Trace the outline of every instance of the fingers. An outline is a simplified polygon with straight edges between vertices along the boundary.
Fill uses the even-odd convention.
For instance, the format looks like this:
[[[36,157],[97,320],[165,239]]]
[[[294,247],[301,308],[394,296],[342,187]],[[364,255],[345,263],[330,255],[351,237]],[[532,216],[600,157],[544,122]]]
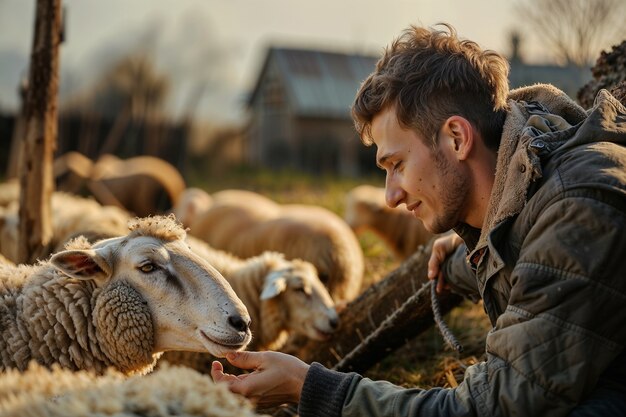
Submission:
[[[441,267],[441,266],[445,260],[462,242],[461,238],[457,234],[453,233],[439,238],[434,241],[431,254],[428,263],[428,279],[431,280],[437,279],[436,292],[440,293],[449,288],[445,281]]]
[[[213,361],[211,369],[211,376],[214,382],[219,383],[217,382],[221,382],[230,383],[237,379],[234,375],[225,374],[224,372],[223,365],[218,361]]]
[[[288,402],[293,403],[299,402],[303,384],[310,366],[297,358],[283,353],[267,351],[263,352],[253,352],[246,351],[242,352],[230,353],[225,356],[231,364],[240,368],[252,370],[253,372],[236,375],[225,374],[222,364],[216,361],[212,363],[211,375],[215,381],[227,383],[230,391],[244,396],[250,399],[260,406],[274,406]]]
[[[213,376],[214,372],[216,375],[223,375],[223,365],[218,361],[213,361],[212,364],[211,373]]]
[[[440,273],[440,266],[445,259],[448,253],[446,249],[446,243],[441,241],[445,238],[441,238],[436,240],[433,244],[432,251],[428,263],[428,278],[431,280],[436,278]]]
[[[226,355],[226,359],[233,365],[239,368],[244,369],[254,369],[258,368],[261,364],[262,354],[261,352],[244,351],[242,352],[231,352]]]

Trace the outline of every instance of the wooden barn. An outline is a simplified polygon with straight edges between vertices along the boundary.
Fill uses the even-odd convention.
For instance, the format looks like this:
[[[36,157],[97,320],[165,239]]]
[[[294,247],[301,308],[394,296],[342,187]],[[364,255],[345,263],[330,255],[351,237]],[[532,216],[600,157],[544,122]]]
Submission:
[[[274,169],[292,169],[315,173],[325,173],[355,176],[376,170],[374,162],[375,149],[362,145],[354,129],[350,113],[350,107],[360,84],[374,68],[378,57],[323,51],[272,47],[268,51],[256,83],[247,103],[250,117],[246,135],[249,162],[254,165]]]

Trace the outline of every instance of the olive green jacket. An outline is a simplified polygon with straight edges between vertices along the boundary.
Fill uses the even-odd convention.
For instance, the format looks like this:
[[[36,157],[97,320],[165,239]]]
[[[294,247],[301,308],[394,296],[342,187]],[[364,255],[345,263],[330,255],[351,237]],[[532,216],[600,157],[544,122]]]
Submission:
[[[626,358],[623,354],[626,341],[626,146],[626,112],[623,106],[605,91],[599,93],[594,108],[586,113],[559,90],[546,84],[512,91],[498,155],[496,177],[484,226],[481,231],[462,224],[456,230],[466,242],[444,265],[445,277],[455,290],[469,296],[482,298],[493,327],[486,339],[486,361],[469,367],[461,384],[453,389],[404,389],[385,382],[375,382],[357,375],[334,373],[315,363],[307,375],[300,405],[300,416],[565,416],[598,386],[626,391]]]

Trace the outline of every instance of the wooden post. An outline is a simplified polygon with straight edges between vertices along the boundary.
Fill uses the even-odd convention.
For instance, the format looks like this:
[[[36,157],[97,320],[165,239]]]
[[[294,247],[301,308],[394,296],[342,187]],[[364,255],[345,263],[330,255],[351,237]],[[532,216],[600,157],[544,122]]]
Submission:
[[[62,40],[61,15],[61,0],[37,0],[35,26],[29,72],[29,80],[25,108],[25,135],[22,141],[22,152],[20,180],[19,237],[18,257],[21,263],[33,263],[52,239],[51,213],[51,198],[54,186],[52,175],[52,158],[56,146],[57,128],[57,103],[59,56],[59,46]]]
[[[26,104],[27,80],[23,78],[20,81],[19,91],[20,101],[20,106],[18,112],[15,117],[15,121],[11,141],[6,177],[8,179],[18,178],[21,171],[19,164],[22,158],[22,143],[24,135],[24,117]]]

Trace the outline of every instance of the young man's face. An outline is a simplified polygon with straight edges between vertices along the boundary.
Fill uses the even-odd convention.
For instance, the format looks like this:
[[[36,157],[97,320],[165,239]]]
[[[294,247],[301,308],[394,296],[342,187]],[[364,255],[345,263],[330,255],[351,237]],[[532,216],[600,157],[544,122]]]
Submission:
[[[439,142],[436,151],[432,150],[420,136],[412,130],[400,126],[393,108],[387,108],[376,115],[372,121],[371,129],[373,141],[377,147],[377,164],[386,171],[386,202],[392,208],[404,203],[409,211],[423,222],[425,227],[432,233],[442,233],[451,229],[464,219],[463,207],[467,198],[470,186],[468,177],[461,170],[452,152]]]

